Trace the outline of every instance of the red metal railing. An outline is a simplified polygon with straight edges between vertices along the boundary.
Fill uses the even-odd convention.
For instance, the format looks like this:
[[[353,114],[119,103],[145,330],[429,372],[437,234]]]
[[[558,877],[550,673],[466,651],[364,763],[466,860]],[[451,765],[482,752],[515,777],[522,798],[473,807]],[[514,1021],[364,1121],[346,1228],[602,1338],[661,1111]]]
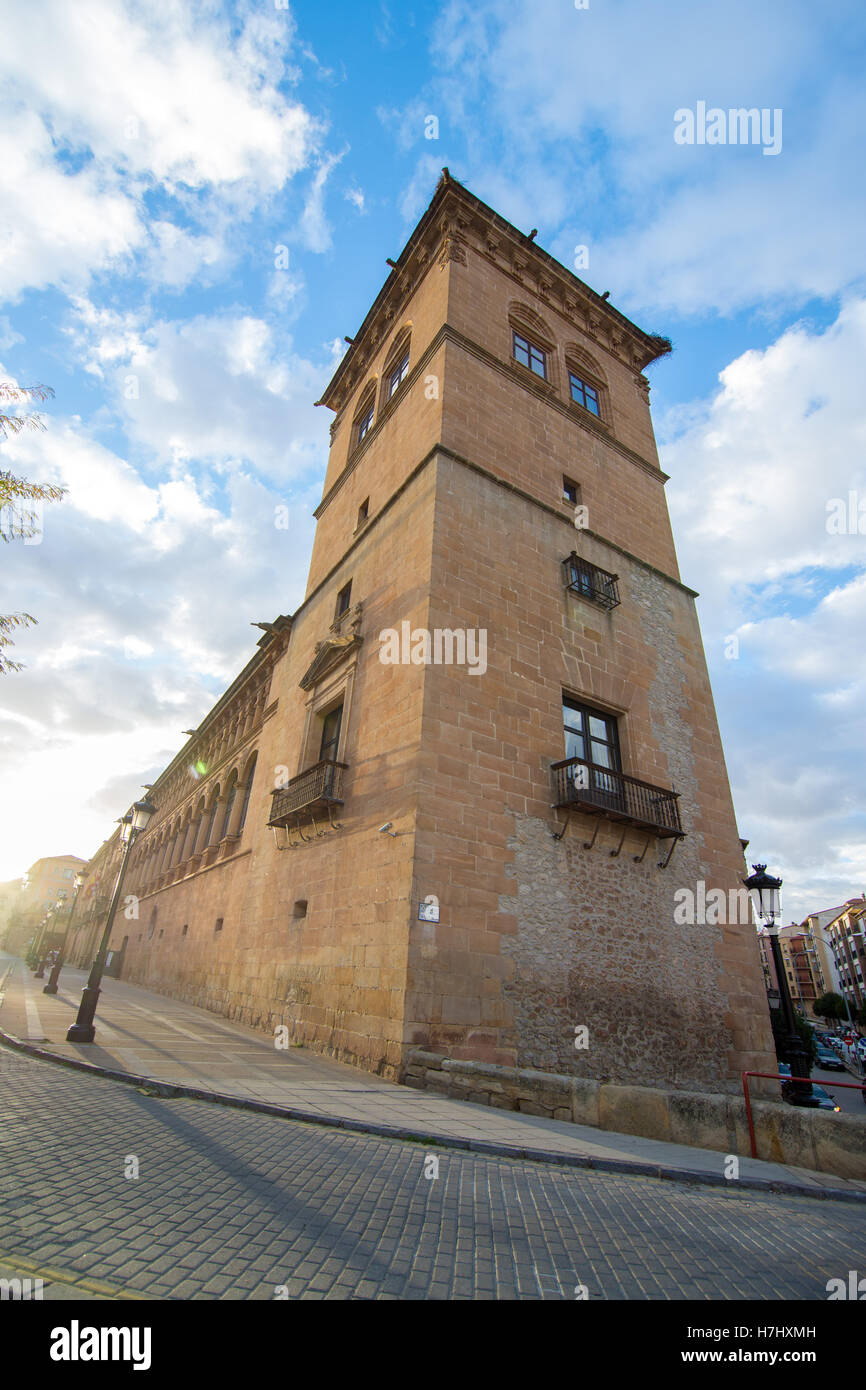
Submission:
[[[747,1077],[756,1077],[783,1081],[805,1082],[809,1084],[817,1084],[821,1086],[856,1089],[862,1092],[866,1101],[866,1078],[861,1083],[853,1083],[831,1082],[821,1078],[819,1082],[814,1082],[814,1078],[808,1078],[785,1076],[778,1074],[758,1073],[744,1070],[741,1074],[744,1093],[751,1148],[751,1157],[758,1158],[757,1152],[756,1139]]]

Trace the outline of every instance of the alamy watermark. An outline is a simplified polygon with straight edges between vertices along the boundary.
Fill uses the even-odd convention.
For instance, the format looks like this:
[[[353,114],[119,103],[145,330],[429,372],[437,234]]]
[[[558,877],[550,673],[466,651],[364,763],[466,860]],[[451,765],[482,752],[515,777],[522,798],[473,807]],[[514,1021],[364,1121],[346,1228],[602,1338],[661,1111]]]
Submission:
[[[487,668],[487,629],[412,629],[409,620],[403,620],[399,632],[395,629],[382,629],[379,634],[380,649],[379,656],[381,664],[452,665],[468,666],[469,674],[483,675]]]
[[[750,893],[747,888],[731,888],[726,892],[720,888],[707,889],[705,880],[698,880],[694,889],[687,887],[677,888],[674,893],[675,906],[673,918],[676,925],[750,925],[752,921]]]
[[[694,108],[678,108],[674,114],[674,141],[681,145],[763,145],[762,154],[776,156],[782,151],[782,121],[783,113],[781,108],[708,108],[705,101],[699,100]]]
[[[11,502],[0,508],[0,535],[7,541],[22,540],[25,545],[42,545],[43,532],[44,505],[42,499],[29,499],[25,502]]]
[[[840,498],[829,499],[826,504],[826,530],[829,535],[866,535],[866,496],[860,497],[857,491],[849,490],[847,500]]]

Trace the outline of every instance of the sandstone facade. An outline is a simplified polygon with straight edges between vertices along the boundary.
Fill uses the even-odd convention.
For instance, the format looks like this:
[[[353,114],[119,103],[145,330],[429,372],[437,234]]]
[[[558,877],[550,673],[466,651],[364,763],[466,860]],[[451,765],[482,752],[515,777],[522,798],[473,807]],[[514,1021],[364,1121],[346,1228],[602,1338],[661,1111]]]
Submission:
[[[251,661],[150,792],[159,811],[133,851],[128,889],[139,897],[138,918],[117,920],[111,946],[123,952],[123,976],[269,1030],[285,1022],[296,1040],[396,1078],[412,1047],[484,1063],[688,1090],[733,1089],[741,1068],[768,1070],[773,1048],[753,926],[675,924],[673,895],[679,886],[738,887],[745,871],[691,590],[680,581],[650,416],[645,366],[669,347],[635,326],[465,189],[445,177],[322,398],[336,417],[306,596],[297,613],[271,623]],[[620,770],[588,798],[560,807],[551,765],[566,759],[563,700],[593,711],[618,741]],[[383,632],[399,633],[484,633],[485,663],[383,662]],[[572,553],[585,574],[617,577],[618,605],[564,581]],[[675,788],[681,835],[633,814],[632,794],[671,808]],[[536,352],[535,367],[520,360],[525,342]],[[577,402],[571,376],[590,390]]]

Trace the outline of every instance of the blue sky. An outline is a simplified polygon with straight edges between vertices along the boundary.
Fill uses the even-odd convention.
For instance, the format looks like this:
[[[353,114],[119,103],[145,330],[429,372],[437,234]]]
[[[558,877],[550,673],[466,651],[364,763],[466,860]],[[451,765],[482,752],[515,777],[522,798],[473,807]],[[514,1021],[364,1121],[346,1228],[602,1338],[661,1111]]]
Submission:
[[[651,368],[653,410],[683,576],[695,587],[741,832],[785,880],[784,908],[797,917],[866,888],[866,826],[863,819],[866,539],[827,532],[827,504],[858,490],[866,513],[862,149],[865,12],[852,0],[821,8],[803,0],[731,0],[723,6],[635,0],[463,0],[424,4],[202,3],[42,0],[39,25],[13,1],[0,56],[0,379],[54,386],[44,430],[2,444],[3,467],[69,487],[67,499],[46,512],[41,545],[3,547],[2,610],[27,609],[41,620],[16,643],[27,670],[3,680],[0,731],[5,821],[0,879],[17,876],[40,854],[93,852],[139,787],[163,767],[254,649],[253,621],[292,611],[301,600],[327,451],[330,413],[313,405],[433,191],[442,166],[569,266],[579,244],[590,252],[582,277],[646,329],[672,337],[675,352]],[[674,112],[699,104],[782,112],[780,152],[753,145],[675,143]],[[47,784],[77,808],[69,824],[44,818]],[[290,507],[289,532],[273,528],[278,503]]]

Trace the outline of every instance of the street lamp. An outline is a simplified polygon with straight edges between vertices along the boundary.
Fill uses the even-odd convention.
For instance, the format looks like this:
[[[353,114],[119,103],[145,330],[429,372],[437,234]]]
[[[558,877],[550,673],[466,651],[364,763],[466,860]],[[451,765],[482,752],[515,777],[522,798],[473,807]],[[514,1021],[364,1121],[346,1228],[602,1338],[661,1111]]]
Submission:
[[[148,800],[134,802],[133,808],[121,819],[121,836],[123,848],[120,866],[110,905],[105,929],[85,987],[83,991],[76,1021],[67,1031],[67,1041],[81,1043],[93,1043],[95,1035],[94,1018],[99,995],[102,976],[117,907],[121,896],[123,881],[131,849],[139,833],[146,828],[157,808]]]
[[[53,919],[62,904],[59,898],[48,908],[42,921],[37,939],[38,943],[36,954],[37,958],[37,964],[34,973],[34,978],[44,978],[45,956],[42,949],[49,932],[49,926],[53,926]]]
[[[85,875],[80,871],[74,876],[73,886],[75,890],[75,895],[68,916],[65,933],[50,974],[48,984],[43,988],[43,992],[50,995],[56,995],[58,991],[58,984],[60,972],[64,961],[66,946],[80,891],[85,881]]]
[[[783,881],[766,873],[766,864],[753,864],[754,874],[742,881],[752,896],[759,917],[765,923],[766,935],[769,936],[785,1028],[785,1032],[780,1040],[781,1060],[790,1064],[792,1077],[808,1078],[811,1067],[809,1054],[796,1028],[795,1018],[775,920],[780,911],[779,891]],[[791,1099],[796,1105],[817,1106],[810,1082],[791,1081]]]

